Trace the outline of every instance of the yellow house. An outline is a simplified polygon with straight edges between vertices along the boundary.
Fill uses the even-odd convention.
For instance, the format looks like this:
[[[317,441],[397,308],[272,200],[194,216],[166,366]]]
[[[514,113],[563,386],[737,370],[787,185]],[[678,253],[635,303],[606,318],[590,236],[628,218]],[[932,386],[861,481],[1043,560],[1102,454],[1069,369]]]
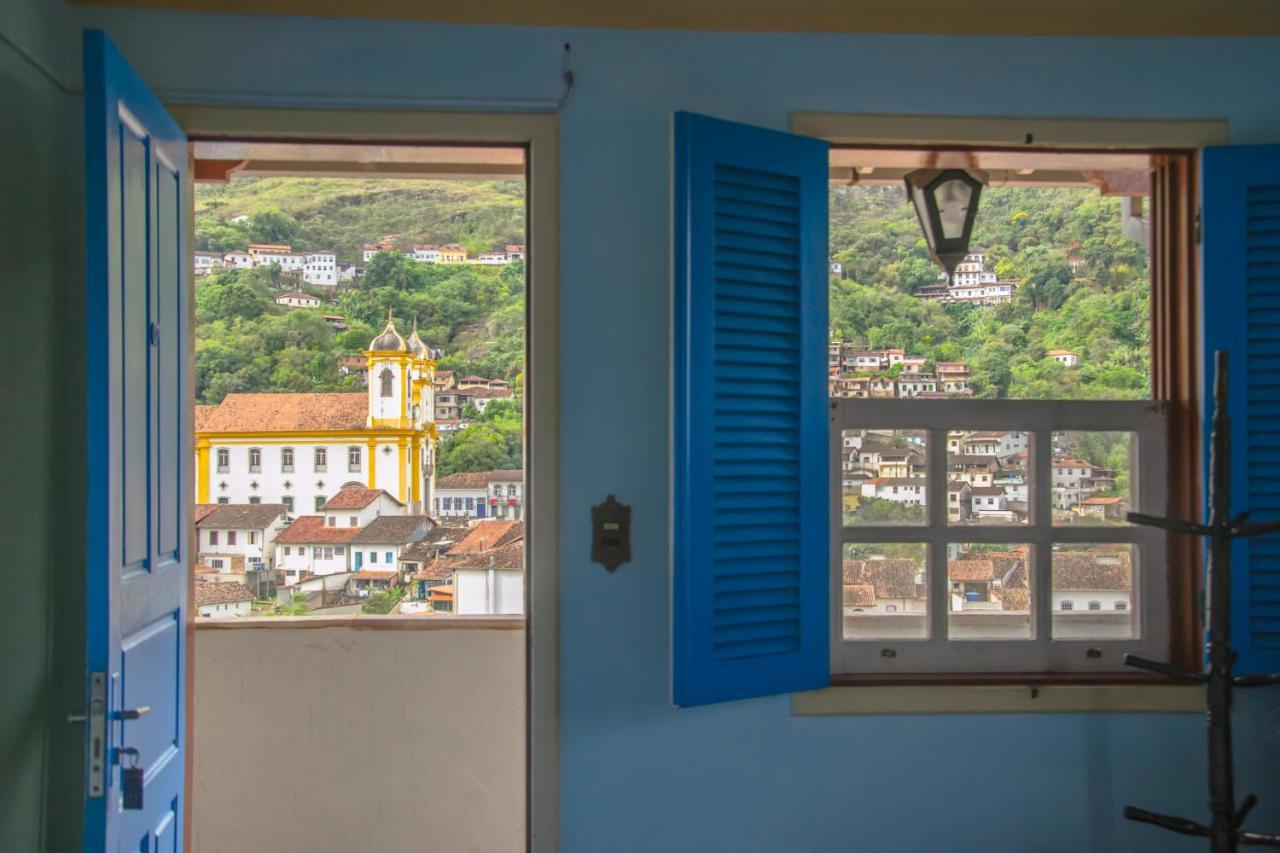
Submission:
[[[433,483],[435,429],[432,376],[435,364],[415,328],[406,342],[389,317],[386,327],[365,352],[368,386],[364,392],[228,394],[219,404],[195,407],[196,503],[283,503],[293,512],[311,512],[349,482],[386,490],[417,512],[429,504]]]
[[[443,264],[463,264],[467,262],[467,252],[463,246],[455,244],[441,245],[439,249],[438,263]]]

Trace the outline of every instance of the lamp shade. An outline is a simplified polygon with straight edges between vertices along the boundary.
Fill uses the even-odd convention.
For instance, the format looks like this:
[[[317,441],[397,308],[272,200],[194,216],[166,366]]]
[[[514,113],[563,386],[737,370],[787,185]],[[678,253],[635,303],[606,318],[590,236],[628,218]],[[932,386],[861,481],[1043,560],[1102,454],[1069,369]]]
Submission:
[[[919,169],[905,175],[905,187],[919,220],[931,254],[936,262],[944,268],[950,278],[969,251],[970,240],[983,184],[988,180],[985,172],[959,169]]]

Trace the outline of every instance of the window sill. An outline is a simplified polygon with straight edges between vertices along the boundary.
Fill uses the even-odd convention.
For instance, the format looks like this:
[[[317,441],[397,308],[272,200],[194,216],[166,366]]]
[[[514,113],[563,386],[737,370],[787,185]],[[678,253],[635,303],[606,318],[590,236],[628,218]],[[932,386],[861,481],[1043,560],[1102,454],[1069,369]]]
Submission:
[[[1012,673],[976,676],[938,675],[882,676],[833,676],[831,688],[794,694],[792,704],[792,716],[826,716],[906,714],[1086,713],[1205,713],[1205,686],[1124,673],[1066,676],[1035,673]]]

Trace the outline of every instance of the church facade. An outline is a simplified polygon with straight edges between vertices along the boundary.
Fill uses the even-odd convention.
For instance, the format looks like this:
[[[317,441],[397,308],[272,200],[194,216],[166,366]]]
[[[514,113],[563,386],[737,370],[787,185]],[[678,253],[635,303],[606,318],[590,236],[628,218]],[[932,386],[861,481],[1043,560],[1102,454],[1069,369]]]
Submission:
[[[385,329],[371,342],[365,354],[368,380],[366,391],[345,393],[229,393],[220,404],[195,407],[195,498],[197,503],[283,503],[292,515],[313,513],[347,483],[382,489],[417,513],[431,505],[436,435],[432,379],[436,362],[415,329],[406,341],[389,318]]]

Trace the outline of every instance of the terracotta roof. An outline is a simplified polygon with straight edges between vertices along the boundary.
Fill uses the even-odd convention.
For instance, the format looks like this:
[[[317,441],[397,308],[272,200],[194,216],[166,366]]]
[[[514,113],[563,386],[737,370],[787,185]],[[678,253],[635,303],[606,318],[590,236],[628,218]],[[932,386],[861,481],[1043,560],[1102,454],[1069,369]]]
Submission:
[[[1132,589],[1131,561],[1128,553],[1121,551],[1083,551],[1057,551],[1052,556],[1052,585],[1054,590],[1097,590],[1128,591]]]
[[[1014,588],[1006,587],[1001,590],[1000,595],[1002,606],[1002,610],[1009,611],[1028,611],[1030,604],[1030,593],[1024,588]]]
[[[948,573],[951,581],[994,581],[995,570],[993,561],[989,559],[961,559],[951,561],[948,565]]]
[[[901,486],[917,486],[924,487],[926,484],[926,477],[910,477],[906,478],[896,477],[879,477],[869,479],[863,482],[869,484],[878,485]]]
[[[422,539],[409,544],[402,552],[400,560],[412,562],[426,562],[440,555],[441,550],[449,547],[455,542],[459,541],[467,532],[466,527],[458,527],[438,525],[433,527]]]
[[[353,579],[358,580],[369,580],[373,581],[377,580],[386,581],[396,579],[399,574],[395,571],[361,570],[354,574]]]
[[[1077,459],[1065,458],[1067,459],[1054,460],[1052,463],[1053,467],[1081,467],[1090,468],[1092,467],[1091,463]]]
[[[301,516],[285,528],[276,538],[276,542],[282,544],[345,544],[350,542],[361,529],[357,527],[326,527],[324,516],[312,516]]]
[[[194,591],[195,601],[198,606],[252,602],[254,597],[250,590],[242,583],[234,582],[201,581],[197,580]]]
[[[458,472],[439,479],[436,484],[436,489],[484,489],[492,482],[523,482],[523,469],[503,469],[490,471],[474,472]]]
[[[454,569],[481,569],[490,568],[512,570],[523,570],[525,566],[524,559],[524,539],[520,538],[484,552],[465,555],[457,558],[445,557]]]
[[[871,606],[875,604],[875,589],[872,584],[843,584],[843,606]]]
[[[449,552],[450,556],[458,556],[491,550],[523,536],[524,528],[523,522],[507,519],[481,520],[474,525],[461,540],[457,542]]]
[[[505,388],[492,388],[477,387],[473,388],[462,389],[462,393],[470,396],[473,398],[493,398],[502,399],[511,398],[514,396],[513,392]]]
[[[988,497],[999,496],[1003,496],[1005,492],[1004,488],[999,486],[982,486],[980,487],[972,487],[971,491],[974,496],[984,496]]]
[[[437,580],[447,580],[452,577],[454,566],[448,559],[441,557],[435,559],[423,566],[421,570],[412,574],[410,579],[414,581]]]
[[[216,405],[196,404],[193,410],[194,416],[193,420],[194,431],[200,431],[205,430],[210,417],[219,407]]]
[[[893,559],[845,560],[842,566],[842,580],[844,585],[872,584],[877,598],[902,599],[915,598],[919,595],[915,581],[916,569],[916,562],[909,558],[891,558]]]
[[[216,506],[214,510],[197,521],[196,526],[200,528],[233,529],[266,529],[283,516],[287,516],[287,507],[283,504],[225,504]]]
[[[221,403],[203,417],[204,424],[196,429],[203,432],[279,432],[283,433],[318,430],[348,430],[365,429],[368,415],[368,398],[364,392],[346,393],[238,393],[228,394]]]
[[[222,504],[213,503],[209,504],[195,504],[193,515],[193,523],[198,525],[201,520],[219,507]]]
[[[1081,505],[1092,505],[1107,506],[1121,503],[1123,499],[1119,497],[1092,496],[1081,501]]]
[[[452,584],[445,584],[432,587],[428,590],[428,598],[445,600],[444,599],[452,600],[454,596],[454,588]]]
[[[373,520],[361,530],[351,541],[355,544],[386,544],[403,545],[422,537],[431,522],[426,515],[409,515],[407,516],[381,516]]]
[[[405,505],[382,489],[374,489],[350,487],[341,489],[337,494],[329,498],[321,508],[323,510],[363,509],[371,504],[380,496],[385,496],[401,507]]]
[[[1072,351],[1064,349],[1051,349],[1045,353],[1050,356],[1057,355],[1073,355],[1077,354]]]

